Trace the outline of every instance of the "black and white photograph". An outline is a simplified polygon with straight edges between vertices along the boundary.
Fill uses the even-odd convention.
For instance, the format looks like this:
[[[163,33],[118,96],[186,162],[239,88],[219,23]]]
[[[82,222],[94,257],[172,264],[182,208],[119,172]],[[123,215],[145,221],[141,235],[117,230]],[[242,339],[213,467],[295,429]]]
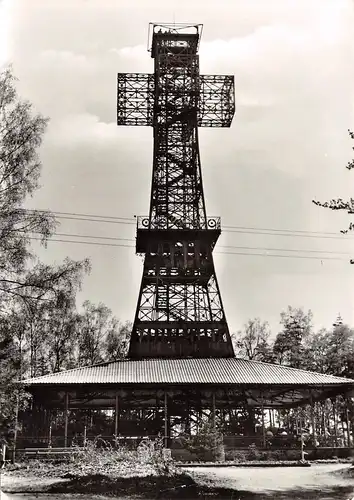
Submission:
[[[208,500],[354,500],[354,0],[0,0],[0,500]]]

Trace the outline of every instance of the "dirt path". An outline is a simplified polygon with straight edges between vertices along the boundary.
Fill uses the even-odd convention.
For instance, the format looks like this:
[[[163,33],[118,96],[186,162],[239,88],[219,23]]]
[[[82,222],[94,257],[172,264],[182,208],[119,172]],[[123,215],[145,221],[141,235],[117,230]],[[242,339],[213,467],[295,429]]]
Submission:
[[[354,477],[345,474],[340,474],[340,471],[348,471],[350,466],[339,464],[327,464],[325,465],[314,465],[310,467],[276,468],[236,468],[230,467],[226,468],[205,468],[185,469],[192,472],[194,477],[201,481],[205,480],[215,485],[234,489],[241,492],[253,493],[255,498],[281,498],[294,500],[299,499],[317,498],[322,500],[335,499],[345,500],[354,496]]]
[[[313,465],[309,467],[269,468],[239,468],[235,467],[215,468],[204,468],[200,467],[186,470],[193,470],[193,474],[207,476],[210,481],[211,477],[215,482],[224,486],[252,492],[283,491],[297,487],[316,488],[329,487],[342,485],[345,486],[354,486],[354,477],[353,479],[333,474],[333,472],[348,469],[350,467],[342,464],[328,464],[324,465]]]
[[[354,478],[345,473],[351,467],[341,464],[332,464],[330,465],[314,465],[308,468],[297,467],[291,468],[238,468],[234,467],[216,468],[187,468],[192,474],[198,483],[227,488],[236,490],[234,500],[344,500],[351,499],[354,495]],[[2,475],[2,486],[7,496],[0,496],[0,500],[108,500],[112,500],[112,496],[81,494],[57,494],[39,493],[48,485],[67,481],[63,479],[39,479],[35,477],[21,477],[10,475]],[[119,497],[119,500],[133,500],[126,497]]]

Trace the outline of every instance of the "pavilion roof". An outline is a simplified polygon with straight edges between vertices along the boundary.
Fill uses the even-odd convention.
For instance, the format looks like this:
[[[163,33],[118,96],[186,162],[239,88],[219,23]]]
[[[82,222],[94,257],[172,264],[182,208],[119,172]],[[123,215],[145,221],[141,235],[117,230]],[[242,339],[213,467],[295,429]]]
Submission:
[[[354,387],[354,380],[346,378],[332,376],[284,366],[236,358],[185,358],[183,359],[159,359],[127,360],[117,361],[53,373],[39,377],[25,380],[24,383],[32,387],[39,386],[52,386],[92,384],[116,384],[123,385],[127,384],[172,385],[187,384],[202,385],[206,384],[219,385],[298,385],[321,386],[341,386]]]

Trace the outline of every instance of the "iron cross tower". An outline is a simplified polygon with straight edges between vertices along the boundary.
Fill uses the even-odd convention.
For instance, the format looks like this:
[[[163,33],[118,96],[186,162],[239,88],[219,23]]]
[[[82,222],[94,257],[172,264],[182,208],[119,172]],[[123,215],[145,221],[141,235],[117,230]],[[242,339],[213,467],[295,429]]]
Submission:
[[[207,217],[203,190],[198,136],[198,127],[230,127],[235,110],[234,97],[234,76],[222,76],[200,75],[198,49],[202,29],[202,25],[156,24],[151,23],[149,31],[149,49],[154,60],[154,74],[118,73],[117,116],[117,125],[153,126],[154,147],[150,208],[149,216],[137,218],[136,253],[145,255],[142,279],[128,356],[136,359],[152,357],[233,357],[234,353],[215,272],[212,251],[221,232],[220,217]]]

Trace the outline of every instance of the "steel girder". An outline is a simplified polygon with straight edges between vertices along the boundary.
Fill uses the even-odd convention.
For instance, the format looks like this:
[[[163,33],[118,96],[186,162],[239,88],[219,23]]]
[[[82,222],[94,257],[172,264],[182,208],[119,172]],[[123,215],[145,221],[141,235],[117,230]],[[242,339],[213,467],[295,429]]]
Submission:
[[[124,73],[118,74],[117,83],[117,125],[148,126],[152,126],[154,95],[154,75],[141,73]]]
[[[234,355],[233,349],[215,273],[212,251],[220,232],[220,218],[207,218],[203,190],[197,126],[229,127],[234,113],[234,76],[203,76],[199,74],[198,35],[184,35],[168,31],[164,33],[154,33],[152,42],[155,70],[153,75],[134,73],[118,75],[118,96],[117,119],[118,125],[153,125],[154,151],[150,207],[149,217],[138,219],[137,238],[137,252],[145,254],[144,269],[129,351],[129,356],[133,358],[150,357],[226,357]]]
[[[117,124],[129,126],[153,126],[155,82],[154,81],[154,74],[142,73],[119,73],[117,77]],[[235,102],[234,98],[235,92],[234,75],[199,75],[199,80],[198,85],[200,98],[197,111],[197,121],[198,127],[230,127],[235,111]]]

